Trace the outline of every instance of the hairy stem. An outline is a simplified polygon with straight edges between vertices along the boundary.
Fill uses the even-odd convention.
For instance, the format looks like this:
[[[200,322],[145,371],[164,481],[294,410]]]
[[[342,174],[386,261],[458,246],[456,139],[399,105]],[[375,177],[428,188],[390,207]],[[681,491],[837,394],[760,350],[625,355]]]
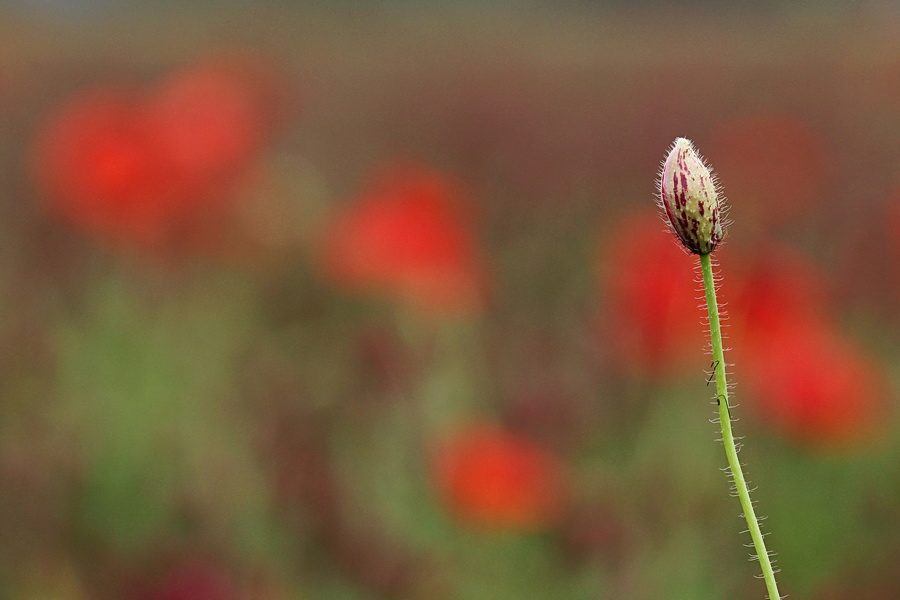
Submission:
[[[729,467],[761,568],[770,600],[780,599],[771,562],[750,497],[748,487],[738,457],[737,449],[732,431],[726,370],[715,286],[710,254],[700,254],[700,260],[708,313],[713,357],[713,370],[715,375],[717,400],[723,442]]]

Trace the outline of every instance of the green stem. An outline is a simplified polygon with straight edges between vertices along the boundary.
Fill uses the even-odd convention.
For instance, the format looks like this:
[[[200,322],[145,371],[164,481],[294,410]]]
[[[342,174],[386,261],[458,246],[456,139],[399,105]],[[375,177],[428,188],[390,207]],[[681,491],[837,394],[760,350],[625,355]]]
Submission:
[[[715,286],[710,254],[700,254],[700,260],[709,320],[717,399],[723,443],[728,463],[761,568],[770,600],[780,599],[771,562],[750,497],[749,492],[738,457],[737,449],[732,431],[725,363]]]

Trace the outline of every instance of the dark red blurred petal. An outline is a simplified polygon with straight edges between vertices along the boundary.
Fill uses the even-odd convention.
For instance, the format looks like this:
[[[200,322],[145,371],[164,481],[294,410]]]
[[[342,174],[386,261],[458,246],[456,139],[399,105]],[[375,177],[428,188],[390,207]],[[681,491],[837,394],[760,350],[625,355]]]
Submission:
[[[178,566],[164,574],[160,580],[146,584],[136,591],[135,596],[136,600],[237,600],[239,594],[229,576],[221,569],[213,565],[198,561],[192,561]]]

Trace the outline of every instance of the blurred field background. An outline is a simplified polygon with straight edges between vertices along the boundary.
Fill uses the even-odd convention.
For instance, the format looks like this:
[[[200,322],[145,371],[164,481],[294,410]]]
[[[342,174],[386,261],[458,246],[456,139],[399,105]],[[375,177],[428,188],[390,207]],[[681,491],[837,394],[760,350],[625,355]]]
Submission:
[[[900,368],[900,11],[890,2],[797,4],[770,2],[750,11],[736,4],[466,3],[447,5],[324,3],[21,1],[0,8],[0,599],[268,600],[755,599],[765,597],[725,475],[712,398],[694,262],[665,231],[653,204],[658,167],[674,137],[689,136],[718,172],[734,221],[717,256],[727,308],[738,434],[748,436],[742,454],[790,598],[878,600],[900,598],[900,437],[896,420]]]

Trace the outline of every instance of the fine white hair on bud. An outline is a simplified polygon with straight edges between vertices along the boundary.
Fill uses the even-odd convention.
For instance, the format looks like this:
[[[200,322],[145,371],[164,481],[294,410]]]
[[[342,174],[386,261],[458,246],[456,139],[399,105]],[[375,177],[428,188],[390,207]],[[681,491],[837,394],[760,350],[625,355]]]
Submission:
[[[691,141],[685,138],[676,138],[662,166],[659,183],[659,201],[665,211],[667,219],[673,231],[688,250],[699,255],[711,253],[723,238],[722,218],[720,214],[719,193],[717,183],[710,170],[696,151]]]

